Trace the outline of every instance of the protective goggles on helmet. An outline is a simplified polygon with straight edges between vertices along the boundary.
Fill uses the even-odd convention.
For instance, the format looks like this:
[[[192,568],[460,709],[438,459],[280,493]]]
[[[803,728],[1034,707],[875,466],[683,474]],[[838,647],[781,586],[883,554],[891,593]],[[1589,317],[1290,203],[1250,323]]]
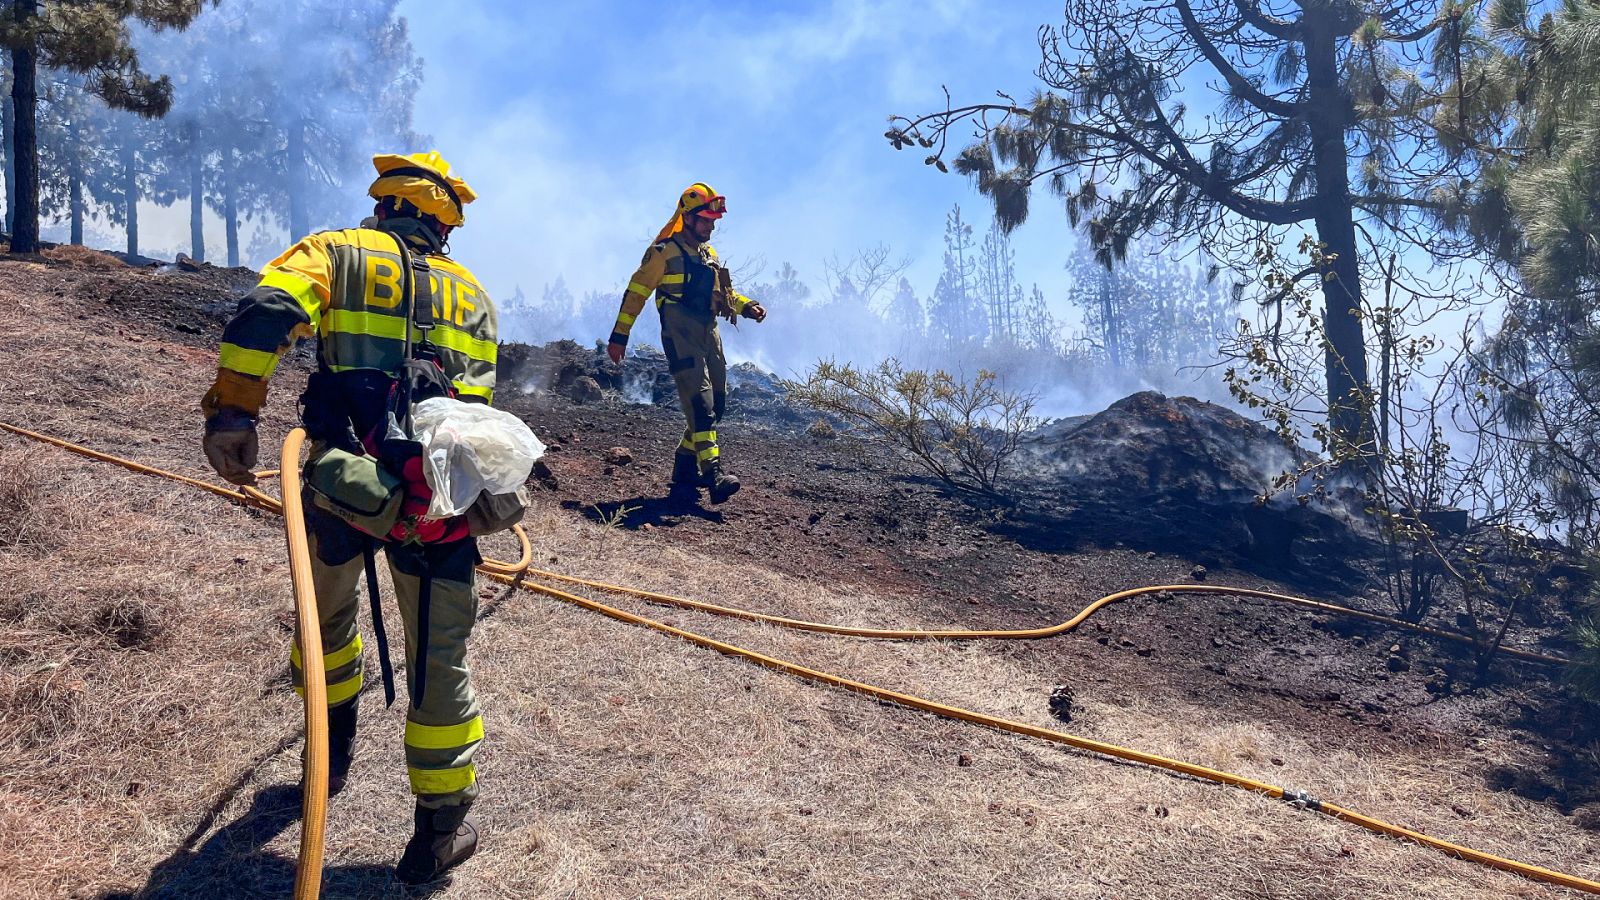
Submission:
[[[726,213],[726,200],[724,196],[718,195],[709,198],[703,203],[685,210],[685,215],[698,215],[714,219],[719,218]]]

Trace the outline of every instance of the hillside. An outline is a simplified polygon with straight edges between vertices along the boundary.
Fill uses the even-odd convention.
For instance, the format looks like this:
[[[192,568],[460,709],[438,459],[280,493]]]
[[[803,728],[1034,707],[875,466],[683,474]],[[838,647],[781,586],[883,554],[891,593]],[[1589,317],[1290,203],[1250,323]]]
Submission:
[[[1254,795],[883,705],[779,675],[549,599],[485,584],[472,658],[489,734],[481,754],[485,847],[438,897],[640,897],[1527,898],[1571,895],[1385,838]],[[299,703],[285,679],[292,609],[279,520],[185,489],[0,433],[0,829],[0,896],[22,898],[286,896],[297,848]],[[1258,603],[1181,595],[1111,607],[1075,633],[1047,641],[901,643],[832,638],[633,603],[653,618],[787,659],[950,703],[1260,778],[1473,847],[1587,877],[1600,876],[1600,734],[1539,667],[1503,664],[1491,687],[1470,689],[1466,655],[1430,640]],[[726,457],[746,489],[724,507],[685,508],[662,498],[680,422],[673,408],[506,387],[500,399],[554,446],[528,524],[539,565],[568,573],[801,618],[852,624],[917,627],[1021,627],[1061,622],[1103,593],[1186,580],[1203,563],[1207,582],[1307,593],[1222,557],[1177,554],[1128,532],[1066,547],[953,501],[883,456],[779,418],[734,414],[722,429]],[[203,478],[197,401],[212,373],[220,328],[249,272],[128,267],[105,255],[62,248],[41,259],[0,258],[0,322],[13,339],[0,375],[0,420]],[[324,897],[405,897],[389,874],[411,825],[400,748],[402,714],[368,691],[352,787],[330,804]],[[305,351],[277,377],[263,428],[263,468],[290,427]],[[1053,717],[1050,697],[1070,689],[1070,723]]]

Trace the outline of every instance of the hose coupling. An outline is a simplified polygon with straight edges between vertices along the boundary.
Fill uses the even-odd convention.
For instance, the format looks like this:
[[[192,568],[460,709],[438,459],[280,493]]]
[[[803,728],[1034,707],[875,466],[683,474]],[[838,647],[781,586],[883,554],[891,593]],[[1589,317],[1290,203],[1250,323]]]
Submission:
[[[1292,791],[1285,788],[1281,799],[1300,808],[1318,811],[1322,810],[1322,801],[1305,791]]]

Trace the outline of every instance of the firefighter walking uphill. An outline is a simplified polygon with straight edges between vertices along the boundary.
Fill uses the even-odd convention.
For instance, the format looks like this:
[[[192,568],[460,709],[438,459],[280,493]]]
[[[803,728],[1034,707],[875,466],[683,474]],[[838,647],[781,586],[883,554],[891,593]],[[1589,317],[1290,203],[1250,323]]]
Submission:
[[[714,504],[721,504],[741,488],[739,480],[723,470],[717,431],[727,400],[726,364],[717,325],[719,316],[733,323],[741,316],[762,322],[767,314],[761,304],[734,292],[729,274],[708,242],[718,220],[726,213],[726,200],[705,183],[695,183],[682,192],[675,213],[648,250],[626,289],[607,349],[611,361],[621,364],[632,325],[653,292],[660,315],[663,347],[687,424],[674,456],[672,493],[696,495],[703,486]]]
[[[437,153],[374,156],[377,175],[368,192],[376,202],[373,226],[310,234],[271,263],[224,330],[216,381],[203,399],[205,455],[221,476],[234,483],[252,483],[257,454],[256,423],[278,360],[298,338],[316,336],[318,366],[300,400],[311,449],[306,474],[306,513],[326,670],[309,676],[326,679],[329,708],[329,792],[336,795],[346,783],[354,756],[359,692],[363,684],[363,649],[357,621],[359,582],[364,570],[375,587],[373,554],[380,546],[386,555],[404,628],[409,700],[403,743],[411,790],[415,796],[414,831],[396,867],[397,878],[411,885],[431,881],[476,852],[479,828],[467,812],[479,793],[474,755],[485,734],[465,658],[477,607],[473,568],[480,559],[466,515],[437,520],[426,516],[430,497],[418,445],[409,438],[410,401],[442,396],[488,404],[493,398],[498,354],[495,306],[472,273],[447,255],[448,239],[476,195]],[[339,505],[338,489],[313,497],[329,470],[333,482],[352,485],[365,480],[370,496],[389,491],[388,515]],[[289,659],[298,691],[306,678],[296,646]],[[387,693],[390,681],[380,622],[374,621]]]

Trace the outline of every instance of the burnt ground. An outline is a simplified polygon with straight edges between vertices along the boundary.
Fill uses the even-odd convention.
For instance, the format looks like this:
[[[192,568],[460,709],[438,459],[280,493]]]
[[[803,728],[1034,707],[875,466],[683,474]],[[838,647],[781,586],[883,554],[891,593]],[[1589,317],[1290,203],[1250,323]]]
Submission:
[[[1198,582],[1274,590],[1390,614],[1361,583],[1365,558],[1335,559],[1338,544],[1319,538],[1306,566],[1290,558],[1240,557],[1220,541],[1207,544],[1219,523],[1200,521],[1191,540],[1164,527],[1140,528],[1143,497],[1108,511],[1105,496],[1079,506],[1049,491],[1023,488],[1024,501],[1014,506],[965,502],[891,453],[810,424],[819,417],[790,410],[776,414],[774,399],[761,382],[731,392],[729,415],[718,428],[726,466],[744,482],[741,492],[721,506],[672,499],[665,488],[682,423],[674,395],[656,390],[656,404],[626,401],[631,385],[658,383],[653,357],[627,363],[644,373],[619,372],[570,344],[562,355],[586,361],[607,390],[597,403],[555,364],[498,395],[497,404],[522,416],[549,446],[543,494],[576,515],[805,578],[825,576],[851,588],[913,598],[928,609],[928,622],[961,621],[984,627],[1034,627],[1062,620],[1103,594],[1138,586]],[[1481,680],[1468,648],[1341,617],[1328,617],[1263,602],[1177,595],[1163,602],[1144,598],[1101,612],[1065,640],[1078,642],[1062,660],[1060,685],[1133,695],[1170,690],[1187,701],[1233,711],[1239,718],[1289,721],[1336,744],[1353,740],[1459,744],[1511,732],[1529,749],[1525,766],[1484,769],[1490,785],[1558,806],[1593,827],[1600,826],[1600,723],[1548,667],[1501,661]],[[1557,655],[1565,653],[1563,605],[1553,597],[1531,614],[1515,645]],[[1369,550],[1354,539],[1344,545],[1352,555]],[[1031,645],[1012,644],[1004,652],[1031,653]]]
[[[669,500],[665,486],[682,423],[674,402],[650,371],[635,375],[599,367],[596,393],[555,369],[503,380],[496,404],[521,415],[550,447],[538,496],[577,515],[701,551],[851,588],[916,600],[928,619],[903,626],[958,622],[985,627],[1032,627],[1065,619],[1104,593],[1151,584],[1204,582],[1282,591],[1389,613],[1356,584],[1335,588],[1317,573],[1167,543],[1138,532],[1138,508],[1123,511],[1123,529],[1081,529],[1049,541],[1050,517],[1006,506],[966,504],[889,453],[811,426],[814,416],[780,407],[764,389],[736,389],[720,435],[727,467],[743,479],[744,490],[723,506]],[[1470,747],[1507,737],[1521,748],[1515,769],[1483,762],[1484,783],[1572,813],[1578,825],[1600,829],[1600,716],[1574,699],[1547,667],[1503,661],[1480,683],[1466,648],[1343,618],[1335,619],[1259,602],[1179,595],[1163,600],[1143,598],[1103,611],[1073,634],[1052,642],[995,644],[995,652],[1050,660],[1059,686],[1115,703],[1167,696],[1209,706],[1242,721],[1265,719],[1292,724],[1314,743]],[[169,353],[212,353],[235,298],[253,283],[253,273],[202,266],[196,272],[157,266],[131,270],[97,256],[70,253],[52,263],[32,286],[42,297],[70,295],[104,309],[108,319],[92,323]],[[1566,614],[1552,601],[1514,643],[1560,654]],[[303,343],[274,384],[275,404],[283,404],[311,359]],[[759,597],[703,597],[760,608]],[[504,360],[526,359],[531,350],[506,347]]]

